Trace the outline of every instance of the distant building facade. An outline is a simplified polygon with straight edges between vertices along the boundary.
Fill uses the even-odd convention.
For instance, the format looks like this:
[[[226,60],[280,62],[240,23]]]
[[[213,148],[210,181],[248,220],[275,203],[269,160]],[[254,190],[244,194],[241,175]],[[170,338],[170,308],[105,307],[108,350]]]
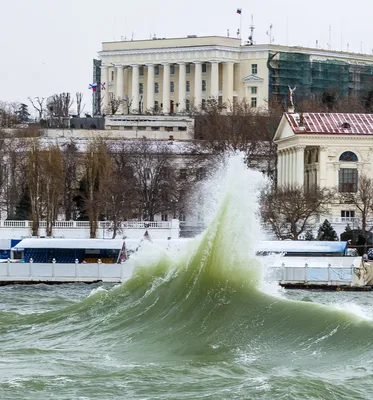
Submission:
[[[298,47],[291,47],[271,44],[241,45],[241,40],[237,38],[212,36],[206,37],[190,36],[183,38],[104,42],[99,55],[101,65],[95,62],[96,80],[100,80],[100,94],[101,110],[107,110],[111,99],[121,98],[126,104],[118,109],[117,114],[138,113],[157,113],[170,114],[187,112],[194,106],[203,106],[207,99],[211,97],[227,102],[246,99],[253,108],[267,108],[270,102],[280,102],[287,105],[289,87],[297,87],[295,94],[297,101],[323,95],[331,90],[335,91],[340,95],[355,95],[368,96],[373,90],[373,55],[368,55]],[[101,77],[97,77],[98,66],[101,71]]]
[[[316,187],[334,189],[340,193],[357,191],[359,175],[363,174],[373,179],[373,114],[303,113],[286,113],[282,118],[274,138],[277,148],[277,186],[296,185],[302,185],[308,191]],[[357,229],[360,224],[359,215],[353,204],[334,202],[331,206],[329,219],[338,233],[343,233],[347,223],[353,228]]]

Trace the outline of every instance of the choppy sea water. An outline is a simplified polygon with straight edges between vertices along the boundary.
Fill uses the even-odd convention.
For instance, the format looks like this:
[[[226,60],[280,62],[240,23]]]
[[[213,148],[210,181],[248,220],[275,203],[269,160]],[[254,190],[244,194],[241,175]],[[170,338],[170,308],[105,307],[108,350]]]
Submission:
[[[372,293],[296,291],[287,291],[262,281],[262,264],[254,255],[260,229],[255,217],[257,188],[253,183],[258,177],[245,169],[240,158],[232,158],[226,169],[226,183],[219,186],[215,212],[206,232],[177,254],[170,254],[148,242],[130,261],[136,267],[133,278],[121,285],[85,284],[52,286],[42,285],[0,287],[0,399],[83,399],[87,400],[138,399],[338,399],[373,399],[373,328]]]

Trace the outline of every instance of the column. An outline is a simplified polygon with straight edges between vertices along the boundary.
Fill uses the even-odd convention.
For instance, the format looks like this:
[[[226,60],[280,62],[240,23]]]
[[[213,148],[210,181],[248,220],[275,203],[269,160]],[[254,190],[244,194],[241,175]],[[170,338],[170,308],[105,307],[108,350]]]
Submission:
[[[124,92],[123,76],[124,72],[123,65],[117,65],[116,68],[116,97],[123,100]]]
[[[186,96],[186,67],[185,62],[180,62],[178,63],[179,67],[179,74],[178,95],[178,101],[179,105],[178,107],[178,111],[184,110],[186,106],[185,102]]]
[[[137,65],[131,65],[132,69],[132,98],[130,99],[131,103],[131,111],[133,112],[134,110],[138,111],[139,109],[139,66]]]
[[[154,109],[154,64],[147,64],[147,102],[146,107],[149,111]]]
[[[293,150],[291,147],[289,150],[289,179],[288,181],[289,185],[293,185],[294,181],[293,179],[294,177],[293,168],[294,170],[294,165]]]
[[[213,98],[218,99],[219,95],[219,62],[217,61],[212,61],[210,62],[211,68],[210,87],[210,96]]]
[[[106,114],[106,110],[108,106],[109,102],[109,69],[107,65],[101,65],[101,84],[105,83],[105,90],[101,90],[101,96],[102,106],[101,112],[102,114]]]
[[[296,171],[296,177],[295,182],[297,185],[304,186],[304,152],[305,146],[298,146],[300,145],[296,146],[296,168],[295,173]]]
[[[277,155],[277,186],[280,187],[281,185],[282,166],[282,154],[281,150],[278,150]]]
[[[319,176],[318,178],[319,182],[319,187],[321,188],[325,188],[327,184],[326,170],[327,156],[327,147],[325,146],[320,146],[319,151]]]
[[[194,86],[194,107],[199,108],[197,109],[201,108],[202,98],[202,66],[201,62],[194,62],[195,67]]]
[[[234,67],[234,62],[226,62],[224,63],[223,64],[223,75],[222,90],[223,102],[225,102],[232,106],[233,103],[233,87],[234,73],[233,75]]]
[[[283,185],[288,185],[289,183],[289,175],[290,163],[289,152],[286,148],[283,152],[284,152],[284,174]]]
[[[163,94],[163,111],[164,115],[169,113],[170,105],[170,67],[169,63],[164,63],[163,66],[163,86],[162,90]]]

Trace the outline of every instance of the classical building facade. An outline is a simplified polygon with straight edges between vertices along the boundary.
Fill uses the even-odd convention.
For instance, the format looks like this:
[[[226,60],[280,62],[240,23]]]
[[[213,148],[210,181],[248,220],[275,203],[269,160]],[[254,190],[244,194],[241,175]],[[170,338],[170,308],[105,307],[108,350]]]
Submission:
[[[315,187],[334,189],[341,193],[346,192],[356,192],[359,177],[362,173],[373,179],[373,114],[302,113],[285,113],[282,118],[275,135],[274,140],[277,145],[277,186],[294,185],[294,184],[304,186],[305,190],[311,190]],[[358,212],[352,204],[342,204],[336,202],[331,205],[329,218],[339,234],[343,232],[347,223],[353,228],[357,228],[359,224]]]
[[[188,36],[183,38],[104,42],[99,55],[100,61],[94,63],[94,79],[98,85],[94,96],[95,104],[101,104],[101,109],[107,110],[111,98],[121,98],[125,102],[116,113],[154,113],[173,114],[187,111],[193,106],[202,106],[210,96],[228,102],[245,98],[254,107],[268,108],[268,102],[275,101],[287,103],[289,86],[298,88],[295,93],[296,99],[308,99],[332,89],[343,95],[363,93],[373,90],[373,55],[368,55],[338,52],[327,50],[264,44],[242,45],[238,38],[212,36],[206,37]],[[97,74],[101,68],[101,75]]]

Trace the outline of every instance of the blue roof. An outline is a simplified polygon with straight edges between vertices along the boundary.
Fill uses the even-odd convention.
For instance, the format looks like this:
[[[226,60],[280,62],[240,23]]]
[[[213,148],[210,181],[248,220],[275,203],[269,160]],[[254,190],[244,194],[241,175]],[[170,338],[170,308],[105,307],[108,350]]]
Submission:
[[[259,243],[257,251],[276,252],[308,253],[344,253],[348,245],[347,241],[338,242],[340,241],[289,241],[286,240],[282,241],[263,241]]]

